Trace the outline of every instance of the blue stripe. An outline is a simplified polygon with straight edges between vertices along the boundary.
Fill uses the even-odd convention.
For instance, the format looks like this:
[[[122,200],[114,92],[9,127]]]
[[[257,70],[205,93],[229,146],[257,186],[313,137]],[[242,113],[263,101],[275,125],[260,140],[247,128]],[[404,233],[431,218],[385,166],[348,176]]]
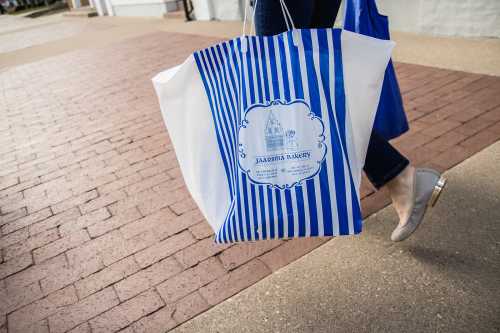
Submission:
[[[274,38],[268,38],[269,56],[269,60],[272,78],[271,78],[273,89],[274,96],[273,97],[274,100],[281,98],[279,84],[277,68],[275,54]],[[275,190],[275,196],[278,225],[281,226],[281,236],[283,233],[283,227],[282,225],[284,220],[283,216],[283,212],[281,208],[281,194],[280,190]],[[272,230],[280,236],[279,230]],[[272,228],[274,229],[274,225]]]
[[[323,214],[322,219],[324,235],[333,235],[332,222],[331,224],[332,219],[329,188],[326,161],[323,161],[319,174],[322,209]],[[318,81],[312,55],[305,58],[308,76],[309,91],[311,107],[311,110],[317,117],[322,118],[321,109]],[[309,49],[312,54],[312,43],[310,30],[303,30],[302,37],[306,54]]]
[[[279,189],[275,189],[276,199],[276,204],[278,216],[278,236],[279,238],[283,238],[284,236],[284,232],[283,223],[284,225],[283,212],[280,197],[280,191]]]
[[[229,154],[228,158],[232,161],[236,160],[235,159],[235,145],[236,133],[233,126],[230,125],[234,124],[229,118],[231,113],[227,102],[226,95],[226,91],[222,88],[221,90],[221,84],[219,76],[220,69],[215,57],[215,55],[213,61],[209,54],[212,53],[213,56],[213,48],[207,49],[207,54],[208,54],[206,58],[210,66],[213,79],[217,84],[218,89],[216,89],[219,103],[219,113],[221,116],[224,126],[220,126],[223,129],[222,134],[225,139],[229,141],[229,145],[227,147]],[[230,171],[231,175],[230,181],[233,188],[234,180],[234,171],[235,173],[234,163],[231,163]],[[230,135],[232,131],[235,135]]]
[[[291,192],[288,188],[284,191],[285,193],[285,201],[287,210],[288,224],[288,233],[287,237],[293,238],[294,234],[294,217],[293,213],[292,200]]]
[[[257,103],[256,96],[256,90],[254,86],[255,81],[259,79],[254,76],[251,59],[252,59],[252,50],[251,43],[252,45],[251,37],[247,37],[248,39],[248,46],[245,58],[246,65],[248,73],[247,72],[248,78],[245,82],[248,85],[244,88],[249,90],[250,94],[250,98],[248,106],[244,108],[246,109],[250,105]],[[249,221],[250,234],[255,236],[255,229],[257,225],[258,221],[258,217],[256,207],[257,205],[255,193],[255,185],[249,181],[247,186],[250,186],[250,190],[251,194],[250,196],[252,207],[253,226],[252,221],[247,215],[247,218]]]
[[[279,36],[278,41],[278,45],[280,54],[282,71],[284,88],[284,97],[286,101],[290,101],[290,90],[289,83],[287,79],[287,71],[285,57],[285,50],[283,38],[284,38],[285,34]]]
[[[253,57],[255,64],[256,76],[258,76],[253,79],[257,82],[257,90],[258,94],[256,93],[259,97],[257,100],[261,103],[263,102],[262,90],[262,86],[263,82],[261,82],[260,75],[261,67],[259,63],[260,58],[258,52],[256,42],[256,37],[251,37],[251,56]]]
[[[264,81],[264,88],[265,94],[264,101],[269,101],[271,100],[270,95],[270,90],[267,71],[268,71],[267,63],[267,59],[265,51],[264,37],[260,36],[258,38],[260,45],[260,56],[262,60],[262,69]]]
[[[232,163],[229,162],[231,157],[231,153],[232,149],[228,141],[229,140],[222,125],[223,121],[222,119],[223,117],[221,113],[223,113],[221,109],[220,93],[215,85],[215,79],[209,74],[214,72],[212,67],[211,70],[207,71],[207,77],[214,95],[215,99],[215,112],[213,112],[215,115],[218,123],[217,130],[217,134],[222,137],[224,152],[223,157],[226,161],[229,176],[228,180],[231,185],[232,173]],[[205,54],[201,52],[201,59],[206,69],[210,68],[209,67],[209,61]]]
[[[236,103],[237,105],[236,114],[238,121],[238,126],[239,126],[241,117],[240,112],[240,101],[242,93],[240,89],[240,85],[241,83],[240,78],[242,77],[243,73],[240,72],[241,68],[238,64],[239,61],[241,61],[241,56],[238,56],[239,52],[237,41],[231,40],[229,43],[229,48],[232,59],[236,73],[237,82],[235,82],[236,89],[235,90],[237,100]],[[244,233],[242,212],[243,208],[241,194],[239,190],[240,186],[240,179],[241,173],[238,168],[235,186],[236,193],[237,215],[237,220],[239,231],[239,235],[238,233],[239,240],[245,240],[245,235]]]
[[[345,107],[346,100],[345,95],[345,89],[344,82],[342,57],[341,38],[341,30],[335,29],[333,32],[334,56],[335,70],[335,95],[337,114],[339,121],[339,129],[341,134],[341,138],[343,142],[343,147],[346,160],[349,167],[349,172],[351,187],[352,205],[354,229],[355,234],[361,232],[362,226],[362,219],[360,206],[352,175],[352,169],[351,169],[346,146],[345,121],[345,116],[346,112]],[[346,234],[349,234],[348,230]]]
[[[292,32],[288,32],[287,35],[289,48],[291,72],[292,72],[292,81],[294,85],[295,95],[296,99],[304,99],[304,96],[302,84],[302,79],[300,69],[299,57],[298,48],[294,46]],[[303,191],[301,185],[295,187],[295,195],[297,204],[298,216],[298,226],[299,228],[298,233],[299,237],[304,236],[305,234],[305,208],[303,196]]]
[[[219,149],[223,163],[227,179],[229,180],[230,178],[229,168],[227,158],[225,158],[225,154],[223,150],[223,145],[219,134],[220,132],[217,119],[216,110],[212,97],[210,88],[200,62],[199,53],[194,53],[194,58],[197,64],[202,81],[203,82],[209,103],[211,106],[211,111],[213,119],[217,134],[216,137],[218,143]],[[229,192],[231,192],[231,186],[228,180]]]
[[[242,182],[243,192],[244,208],[246,219],[246,221],[244,221],[246,225],[246,234],[245,236],[247,240],[251,240],[251,235],[250,216],[250,211],[248,203],[250,198],[248,198],[247,185],[247,178],[245,174],[242,174]]]
[[[269,219],[270,223],[268,234],[270,239],[275,237],[274,218],[274,210],[272,196],[272,191],[271,187],[268,186],[266,189],[267,193],[267,198],[269,210]]]
[[[333,161],[334,178],[336,190],[337,207],[339,218],[339,233],[343,234],[347,231],[348,233],[348,214],[346,198],[345,178],[343,156],[341,148],[341,144],[334,115],[335,110],[332,107],[332,96],[330,95],[329,58],[331,55],[320,52],[320,57],[319,57],[325,96],[327,104],[330,128],[330,135]],[[325,30],[318,30],[318,43],[320,48],[328,49],[327,35]],[[334,83],[336,85],[338,81],[338,77],[336,73],[337,60],[334,56],[334,70],[335,74]],[[335,91],[339,88],[335,85]],[[336,103],[335,105],[336,109],[338,106]]]
[[[258,186],[259,199],[261,210],[261,214],[260,219],[262,227],[261,231],[260,229],[259,239],[265,239],[267,238],[266,219],[267,221],[266,213],[264,197],[265,186]]]
[[[256,188],[257,186],[251,183],[250,182],[250,186],[252,205],[252,210],[253,222],[254,222],[252,227],[251,234],[255,236],[258,224],[259,217],[257,213],[257,207],[256,192]]]

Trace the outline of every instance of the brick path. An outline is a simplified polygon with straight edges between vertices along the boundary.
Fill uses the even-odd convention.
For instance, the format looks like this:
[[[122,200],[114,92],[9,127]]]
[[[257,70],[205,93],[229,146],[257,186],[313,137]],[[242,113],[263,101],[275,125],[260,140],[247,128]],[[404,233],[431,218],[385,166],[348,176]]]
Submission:
[[[167,134],[164,128],[150,78],[160,70],[179,63],[192,51],[215,42],[204,37],[165,33],[157,33],[101,49],[77,51],[0,72],[0,249],[0,332],[116,332],[163,332],[183,322],[245,288],[322,244],[325,239],[262,242],[228,247],[214,245],[209,228],[187,193]],[[428,165],[444,171],[500,138],[500,78],[398,63],[397,68],[412,129],[396,143],[418,165]],[[374,212],[389,203],[385,192],[376,192],[365,181],[362,188],[364,215]]]

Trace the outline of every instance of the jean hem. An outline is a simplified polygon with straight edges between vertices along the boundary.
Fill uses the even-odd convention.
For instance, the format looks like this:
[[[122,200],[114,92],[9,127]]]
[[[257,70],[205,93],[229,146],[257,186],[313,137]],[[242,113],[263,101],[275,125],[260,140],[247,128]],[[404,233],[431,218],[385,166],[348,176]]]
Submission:
[[[378,190],[390,181],[396,177],[410,164],[408,160],[403,160],[405,161],[402,161],[396,165],[389,171],[385,173],[383,178],[375,180],[376,179],[371,178],[369,174],[367,174],[367,176],[374,187]]]

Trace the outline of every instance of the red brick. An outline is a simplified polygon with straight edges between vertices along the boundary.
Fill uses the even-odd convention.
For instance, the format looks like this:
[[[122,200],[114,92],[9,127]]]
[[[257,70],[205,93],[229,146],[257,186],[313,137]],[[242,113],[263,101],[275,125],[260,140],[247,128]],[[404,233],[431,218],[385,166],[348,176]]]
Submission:
[[[70,223],[66,223],[59,226],[59,233],[64,236],[82,229],[88,228],[90,236],[94,237],[90,232],[90,227],[102,221],[107,219],[111,216],[109,212],[106,208],[101,208],[90,213],[79,217],[74,221]]]
[[[173,303],[203,286],[220,277],[227,273],[220,263],[216,258],[212,257],[196,266],[181,273],[171,278],[157,286],[157,289],[163,299],[167,303]]]
[[[26,253],[11,260],[6,261],[0,265],[0,279],[3,279],[8,276],[18,272],[28,267],[33,264],[33,259],[30,253]]]
[[[167,305],[159,310],[147,316],[132,324],[133,332],[136,333],[164,333],[177,326],[177,322],[172,318],[172,316],[175,310],[175,307]]]
[[[59,273],[61,269],[63,269],[67,263],[64,254],[58,256],[50,259],[40,264],[37,264],[29,267],[20,272],[5,279],[6,285],[9,290],[22,290],[26,286],[35,283],[39,285],[38,281],[41,280],[54,273]]]
[[[177,215],[181,215],[185,213],[193,210],[197,208],[197,204],[195,203],[193,199],[189,198],[190,199],[183,200],[174,204],[170,205],[169,208]]]
[[[183,267],[176,262],[176,260],[170,257],[160,261],[145,269],[141,270],[138,272],[115,284],[114,287],[121,301],[123,301],[135,296],[140,293],[148,289],[181,272]]]
[[[457,112],[449,117],[450,120],[453,120],[458,121],[464,123],[468,121],[485,113],[487,111],[481,108],[470,108],[465,111],[465,110],[461,112]]]
[[[0,226],[1,226],[10,222],[14,221],[27,215],[27,211],[26,207],[23,207],[16,210],[2,216],[0,216]]]
[[[200,222],[204,219],[200,211],[196,210],[185,213],[180,216],[175,217],[170,220],[165,220],[155,229],[160,239],[162,239],[170,236],[188,228],[193,225]]]
[[[125,188],[125,192],[126,191],[128,195],[132,195],[138,192],[140,192],[153,187],[165,181],[166,181],[170,180],[170,176],[169,176],[165,173],[160,173],[160,174],[144,179],[141,182],[130,185]]]
[[[278,246],[282,244],[282,241],[278,240],[266,240],[250,243],[245,243],[237,244],[225,250],[218,256],[222,263],[225,269],[230,270],[235,268],[266,252],[267,252]]]
[[[7,297],[0,299],[0,313],[5,314],[9,313],[21,308],[26,305],[31,303],[39,299],[43,296],[38,282],[26,286],[21,289],[13,291],[7,291]]]
[[[473,119],[454,129],[454,131],[456,131],[467,136],[471,136],[475,134],[489,126],[491,122],[487,120],[481,119],[481,117],[478,117]]]
[[[140,213],[135,206],[131,208],[123,211],[118,214],[104,221],[99,222],[92,225],[88,227],[88,231],[91,237],[96,237],[104,234],[121,226],[125,225],[142,217]]]
[[[3,190],[10,187],[18,184],[19,182],[19,178],[17,177],[3,177],[5,178],[1,178],[0,185],[0,195],[2,194]]]
[[[171,192],[169,191],[171,190],[158,192],[154,195],[152,195],[150,200],[145,201],[141,201],[138,206],[139,209],[143,215],[148,215],[163,208],[180,201],[189,197],[187,190],[182,188]]]
[[[195,240],[192,236],[187,230],[182,233],[175,235],[160,242],[135,254],[135,257],[140,266],[144,268],[168,256],[173,254],[195,242]]]
[[[282,245],[259,257],[262,262],[273,271],[275,271],[284,266],[296,260],[302,256],[308,253],[328,240],[325,238],[302,238],[300,239],[293,239],[286,242]]]
[[[84,202],[81,203],[80,207],[81,213],[85,214],[92,211],[112,204],[126,197],[125,192],[121,191],[116,191],[111,193],[100,196],[93,200]]]
[[[127,277],[128,276],[138,271],[139,267],[133,258],[134,257],[128,257],[105,268],[83,279],[76,282],[75,285],[79,298],[84,298],[91,294]]]
[[[152,229],[141,234],[127,240],[124,240],[115,246],[107,248],[100,253],[105,264],[105,265],[109,265],[119,260],[149,247],[158,242],[159,239]]]
[[[127,224],[120,228],[121,233],[123,234],[126,239],[131,238],[143,232],[151,229],[155,229],[155,230],[163,224],[171,222],[172,219],[174,215],[167,209],[163,209],[153,214],[140,219],[137,219],[133,222]]]
[[[70,234],[41,248],[35,250],[33,253],[34,260],[38,263],[48,259],[66,251],[72,248],[74,248],[82,244],[90,239],[86,230],[81,230],[81,231]]]
[[[179,323],[182,323],[194,317],[202,312],[206,311],[210,306],[201,296],[198,292],[194,292],[181,300],[177,303],[175,312],[172,317]]]
[[[258,259],[255,259],[239,267],[228,274],[221,277],[200,289],[199,292],[210,305],[215,305],[228,298],[240,291],[252,285],[272,272]]]
[[[112,204],[108,207],[112,215],[119,215],[123,211],[132,208],[137,207],[145,202],[152,200],[158,196],[158,194],[151,190],[147,190],[140,193],[122,199]],[[151,214],[145,214],[141,212],[143,216]]]
[[[498,107],[494,109],[485,113],[482,115],[481,116],[482,119],[487,120],[491,122],[495,122],[500,121],[500,107]]]
[[[28,189],[39,184],[40,184],[40,180],[38,177],[33,179],[25,181],[14,186],[12,186],[0,191],[0,196],[9,195]]]
[[[411,150],[424,145],[429,142],[432,141],[433,138],[429,136],[424,135],[420,133],[417,133],[409,135],[404,135],[396,140],[394,140],[395,146],[401,149],[407,150]]]
[[[500,134],[492,132],[485,130],[487,131],[482,131],[464,141],[459,144],[466,148],[470,151],[478,152],[479,151],[500,139]]]
[[[61,333],[73,328],[86,321],[102,313],[115,306],[119,303],[118,299],[111,286],[84,299],[75,304],[64,307],[54,314],[49,317],[49,325],[51,333]]]
[[[186,267],[191,267],[207,258],[215,255],[221,252],[229,247],[231,245],[221,244],[216,244],[212,238],[209,238],[199,241],[179,252],[175,254],[175,258],[183,265]]]
[[[51,206],[51,208],[54,214],[57,214],[72,208],[78,205],[83,204],[89,201],[98,197],[98,194],[96,190],[93,190],[86,192],[79,195]],[[88,211],[82,211],[82,213],[86,213]]]
[[[133,165],[128,166],[128,162],[126,167],[116,172],[117,176],[120,178],[128,176],[132,174],[137,173],[141,170],[145,169],[149,167],[157,165],[155,164],[157,163],[153,160],[145,160],[147,161],[142,161]]]
[[[471,156],[473,154],[472,151],[461,146],[454,146],[444,153],[439,155],[432,159],[432,162],[436,164],[440,168],[443,170],[447,170]]]
[[[77,281],[93,273],[103,269],[102,259],[97,256],[89,258],[84,264],[74,265],[65,263],[62,267],[58,267],[57,270],[51,271],[47,274],[45,278],[40,278],[40,284],[45,295],[60,289]]]
[[[31,325],[23,327],[22,333],[49,333],[49,329],[48,322],[45,318],[44,320],[39,321]],[[17,332],[13,330],[12,330],[11,332]]]
[[[4,259],[9,260],[22,254],[26,253],[43,246],[58,239],[59,235],[56,228],[40,233],[27,239],[12,245],[4,249]]]
[[[361,202],[363,218],[365,219],[373,213],[377,212],[391,203],[391,201],[388,192],[384,189],[377,191],[363,199]]]
[[[61,213],[50,217],[44,220],[29,226],[29,231],[30,235],[35,235],[41,232],[57,227],[66,223],[70,223],[74,221],[80,217],[80,211],[76,208],[72,208]]]
[[[189,228],[189,231],[198,239],[203,239],[214,234],[214,232],[210,225],[205,221],[201,221],[203,222],[194,225]]]
[[[88,322],[86,322],[82,324],[67,332],[70,333],[92,333],[91,330],[90,326]],[[133,333],[132,331],[131,333]]]
[[[436,138],[437,137],[439,137],[449,131],[461,125],[461,123],[457,121],[447,120],[442,120],[431,126],[427,128],[422,130],[421,133],[428,136]]]
[[[467,138],[467,136],[453,130],[453,131],[448,132],[442,136],[435,140],[427,144],[425,147],[429,148],[434,151],[443,152],[463,141]]]
[[[133,298],[121,304],[91,320],[90,323],[93,333],[106,332],[114,332],[125,327],[160,308],[164,305],[158,294],[154,291],[150,290]]]
[[[9,213],[19,209],[27,206],[26,202],[24,199],[23,194],[24,193],[20,192],[3,198],[0,198],[0,205],[3,214]],[[33,211],[29,211],[30,214]]]
[[[45,219],[51,216],[53,212],[49,208],[45,208],[40,211],[36,212],[7,224],[2,227],[2,233],[7,234],[19,229],[23,228]]]
[[[109,248],[115,247],[123,243],[124,240],[120,232],[116,230],[93,239],[83,245],[78,247],[71,250],[66,253],[68,260],[71,265],[80,265],[84,264],[90,258],[97,256],[102,252]]]
[[[487,128],[488,131],[496,134],[500,134],[500,122],[497,122],[497,123]]]
[[[11,233],[4,236],[0,238],[0,248],[2,248],[10,246],[19,242],[24,241],[29,238],[29,233],[27,228],[24,228]]]
[[[80,180],[72,182],[72,183],[69,187],[71,188],[71,192],[75,195],[95,189],[97,187],[111,183],[117,179],[115,175],[111,173],[108,174],[100,175],[96,177],[86,177]]]
[[[98,192],[104,194],[111,193],[117,190],[119,190],[129,185],[137,183],[141,181],[142,179],[141,175],[139,173],[135,173],[126,176],[110,183],[98,187]]]
[[[150,177],[157,175],[161,173],[165,173],[167,171],[167,167],[163,164],[157,164],[159,165],[154,165],[152,166],[139,171],[139,174],[143,177],[145,178]]]
[[[25,328],[30,326],[43,319],[57,312],[59,308],[76,303],[78,300],[75,289],[72,285],[68,287],[51,294],[44,298],[34,302],[8,315],[9,325],[9,332],[25,332]]]

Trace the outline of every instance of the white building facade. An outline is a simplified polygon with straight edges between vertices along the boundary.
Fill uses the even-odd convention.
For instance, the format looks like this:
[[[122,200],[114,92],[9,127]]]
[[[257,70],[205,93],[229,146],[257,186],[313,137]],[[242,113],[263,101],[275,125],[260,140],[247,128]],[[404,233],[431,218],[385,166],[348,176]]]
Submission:
[[[391,30],[437,35],[471,37],[495,37],[500,38],[500,0],[377,0],[378,7],[381,14],[389,16]],[[242,19],[245,0],[193,0],[195,15],[198,20],[231,20]]]

